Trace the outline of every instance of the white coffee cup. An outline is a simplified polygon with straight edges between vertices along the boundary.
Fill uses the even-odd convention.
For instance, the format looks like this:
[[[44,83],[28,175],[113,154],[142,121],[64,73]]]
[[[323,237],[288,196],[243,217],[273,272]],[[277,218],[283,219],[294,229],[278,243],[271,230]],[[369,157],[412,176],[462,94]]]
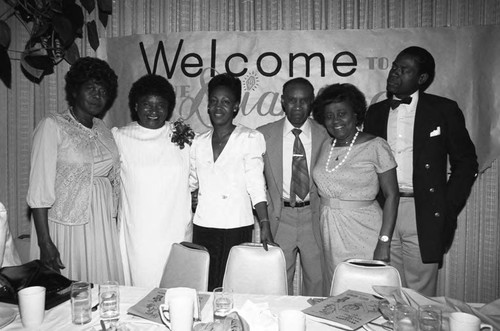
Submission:
[[[449,321],[450,327],[450,331],[478,331],[483,329],[487,329],[491,331],[493,330],[492,326],[488,324],[481,323],[481,320],[476,316],[471,314],[460,312],[454,312],[450,314]]]
[[[45,307],[45,297],[46,291],[45,287],[39,286],[33,286],[31,287],[27,287],[19,291],[18,292],[18,297],[21,319],[23,326],[27,328],[31,327],[35,327],[41,325],[44,319]]]
[[[167,290],[165,297],[165,303],[159,306],[159,314],[163,322],[173,330],[171,331],[192,331],[195,307],[195,300],[197,300],[196,290],[189,288],[173,288]]]
[[[284,310],[279,313],[279,331],[306,331],[306,318],[304,313],[298,310]]]

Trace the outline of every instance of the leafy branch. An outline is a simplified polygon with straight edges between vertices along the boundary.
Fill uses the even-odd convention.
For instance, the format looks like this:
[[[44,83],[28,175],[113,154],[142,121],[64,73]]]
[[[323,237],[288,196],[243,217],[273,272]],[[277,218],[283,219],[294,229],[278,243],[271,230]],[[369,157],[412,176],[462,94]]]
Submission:
[[[8,54],[9,50],[11,38],[11,30],[6,21],[12,17],[20,21],[29,33],[29,38],[21,52],[21,70],[28,79],[36,83],[40,83],[44,76],[52,74],[55,66],[64,60],[70,64],[74,63],[80,56],[75,40],[83,37],[83,28],[86,27],[89,44],[96,51],[99,45],[96,20],[85,22],[82,6],[90,15],[95,9],[97,4],[99,20],[103,26],[107,27],[108,16],[112,14],[112,0],[79,0],[80,5],[74,0],[3,0],[10,8],[0,15],[0,78],[9,89],[11,85],[11,59]]]

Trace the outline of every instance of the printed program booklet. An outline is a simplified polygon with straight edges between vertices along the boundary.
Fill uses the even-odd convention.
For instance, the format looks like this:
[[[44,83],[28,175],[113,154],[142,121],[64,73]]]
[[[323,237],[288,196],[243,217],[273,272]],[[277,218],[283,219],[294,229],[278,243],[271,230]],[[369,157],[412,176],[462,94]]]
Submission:
[[[378,304],[380,300],[372,294],[350,290],[347,290],[338,296],[329,297],[318,303],[302,311],[314,320],[337,327],[348,330],[355,330],[361,327],[365,324],[381,316],[381,314],[378,309]]]

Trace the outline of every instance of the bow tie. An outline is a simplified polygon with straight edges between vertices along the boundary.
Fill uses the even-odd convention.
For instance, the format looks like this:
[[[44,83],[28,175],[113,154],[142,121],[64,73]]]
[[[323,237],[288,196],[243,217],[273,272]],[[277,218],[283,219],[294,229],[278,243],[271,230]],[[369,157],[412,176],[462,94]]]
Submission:
[[[391,109],[395,109],[400,106],[399,105],[403,103],[404,104],[410,104],[412,100],[412,98],[410,97],[406,97],[400,100],[396,99],[392,99],[388,102],[390,102],[390,107]]]

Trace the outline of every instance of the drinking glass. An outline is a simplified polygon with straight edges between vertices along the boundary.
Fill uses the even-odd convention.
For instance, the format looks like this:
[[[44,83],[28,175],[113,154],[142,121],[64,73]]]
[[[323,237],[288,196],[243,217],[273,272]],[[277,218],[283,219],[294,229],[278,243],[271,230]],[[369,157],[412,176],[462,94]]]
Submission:
[[[108,281],[99,285],[99,304],[100,318],[104,320],[117,320],[120,314],[119,303],[119,286],[118,282],[114,281]]]
[[[418,317],[419,331],[441,331],[442,316],[442,312],[438,307],[431,305],[421,305],[418,310]]]
[[[402,304],[397,304],[395,309],[394,316],[394,331],[418,331],[418,325],[417,310],[410,306]]]
[[[71,302],[72,322],[79,325],[87,323],[91,321],[91,301],[92,303],[91,287],[89,283],[85,282],[76,282],[71,285]]]
[[[223,321],[226,316],[230,313],[233,308],[233,297],[231,292],[227,291],[222,287],[218,287],[213,290],[213,316],[215,322],[219,322]]]
[[[381,300],[379,303],[378,308],[382,315],[388,322],[392,326],[393,321],[394,317],[395,305],[393,305],[386,300]]]

